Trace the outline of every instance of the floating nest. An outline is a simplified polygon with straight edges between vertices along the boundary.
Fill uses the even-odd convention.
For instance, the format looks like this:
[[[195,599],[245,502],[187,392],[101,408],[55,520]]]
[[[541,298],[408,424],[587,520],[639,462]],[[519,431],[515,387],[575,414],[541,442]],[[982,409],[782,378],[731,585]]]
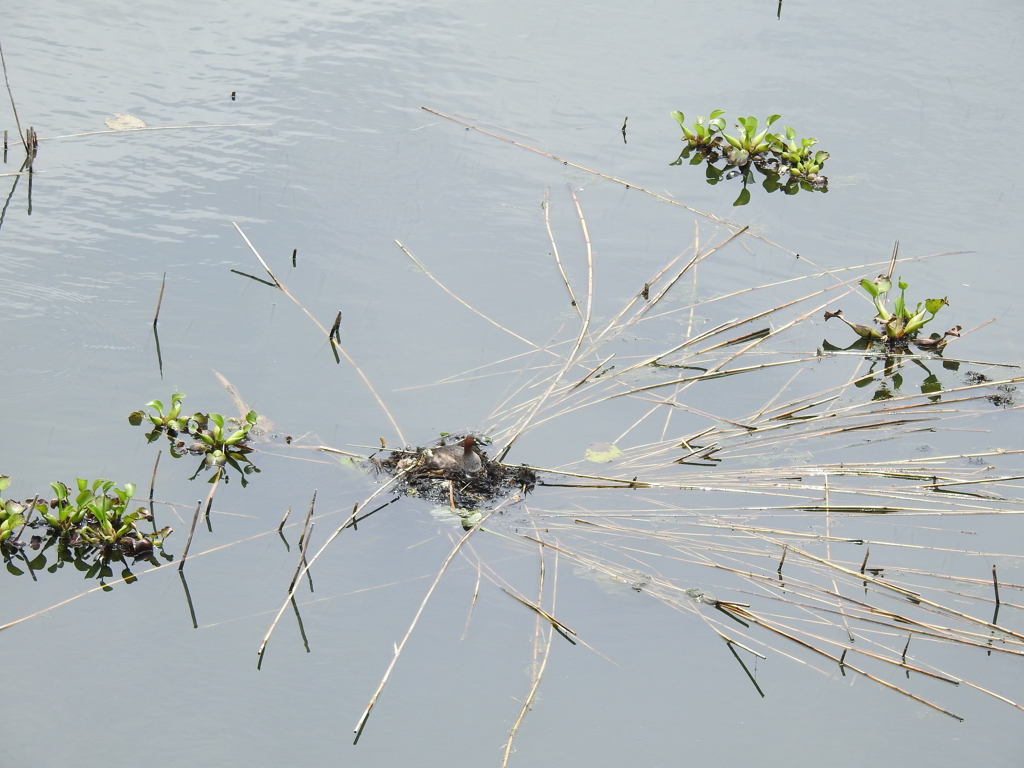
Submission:
[[[392,476],[402,473],[397,492],[410,496],[423,498],[436,504],[467,510],[475,510],[493,501],[518,492],[531,492],[537,481],[537,472],[525,466],[506,465],[489,458],[483,447],[485,441],[473,435],[446,435],[434,446],[392,450],[383,458],[371,458],[371,462],[379,472]]]

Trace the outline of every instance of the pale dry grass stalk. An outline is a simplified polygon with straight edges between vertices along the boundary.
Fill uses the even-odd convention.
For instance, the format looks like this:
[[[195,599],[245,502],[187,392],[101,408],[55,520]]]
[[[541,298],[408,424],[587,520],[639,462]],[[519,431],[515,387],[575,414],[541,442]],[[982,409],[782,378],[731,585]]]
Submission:
[[[336,350],[350,363],[387,417],[395,430],[400,442],[404,444],[406,441],[396,421],[382,399],[365,374],[341,345],[334,342],[328,329],[323,326],[287,289],[274,274],[249,239],[236,222],[232,222],[232,224],[280,290],[313,321]]]

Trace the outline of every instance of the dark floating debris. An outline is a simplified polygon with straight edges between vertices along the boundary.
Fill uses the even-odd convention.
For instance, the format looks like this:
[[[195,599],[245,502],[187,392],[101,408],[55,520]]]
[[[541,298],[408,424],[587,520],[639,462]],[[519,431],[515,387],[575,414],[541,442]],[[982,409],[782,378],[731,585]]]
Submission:
[[[515,492],[531,492],[537,481],[536,471],[524,466],[507,465],[490,459],[484,449],[485,439],[469,434],[457,435],[443,435],[435,446],[391,450],[384,459],[371,458],[371,462],[378,471],[391,476],[403,473],[398,491],[406,495],[420,497],[432,502],[465,510],[474,509]]]
[[[1003,384],[995,388],[1001,393],[985,397],[989,402],[997,407],[1008,408],[1014,407],[1018,404],[1015,395],[1016,387],[1011,385]],[[991,382],[993,380],[982,373],[974,371],[967,371],[964,377],[965,383],[969,385],[979,385]]]

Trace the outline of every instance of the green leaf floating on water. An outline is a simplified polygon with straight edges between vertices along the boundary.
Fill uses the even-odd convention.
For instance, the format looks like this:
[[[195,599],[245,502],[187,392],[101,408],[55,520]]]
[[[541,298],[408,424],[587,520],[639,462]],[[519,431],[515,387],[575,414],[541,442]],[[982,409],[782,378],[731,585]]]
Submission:
[[[592,443],[586,450],[585,455],[586,460],[595,463],[608,463],[613,461],[620,457],[623,452],[616,445],[605,442]]]

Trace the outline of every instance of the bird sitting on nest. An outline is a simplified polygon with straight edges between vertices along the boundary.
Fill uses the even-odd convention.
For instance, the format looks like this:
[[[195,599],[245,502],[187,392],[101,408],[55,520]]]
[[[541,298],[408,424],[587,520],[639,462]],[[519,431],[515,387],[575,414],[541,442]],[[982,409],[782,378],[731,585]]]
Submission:
[[[445,470],[461,470],[470,474],[480,471],[483,465],[482,458],[476,446],[480,443],[474,436],[468,436],[460,443],[445,445],[424,449],[422,453],[422,466],[427,469]]]

